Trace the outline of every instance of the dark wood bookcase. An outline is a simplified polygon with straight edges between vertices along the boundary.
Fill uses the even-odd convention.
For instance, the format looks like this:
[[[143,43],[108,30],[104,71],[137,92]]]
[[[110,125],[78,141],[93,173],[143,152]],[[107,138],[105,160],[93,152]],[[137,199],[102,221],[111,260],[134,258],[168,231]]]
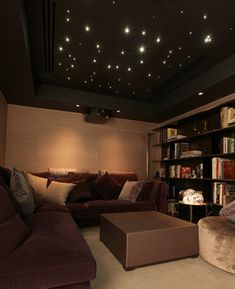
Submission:
[[[224,161],[223,159],[235,161],[235,152],[231,146],[234,143],[230,143],[229,151],[225,153],[224,144],[225,138],[235,139],[235,123],[231,123],[224,128],[224,114],[222,117],[222,107],[230,107],[235,108],[235,100],[198,114],[171,123],[164,127],[157,128],[154,132],[163,135],[167,128],[173,128],[177,129],[177,134],[182,138],[173,137],[167,140],[161,138],[159,142],[153,143],[152,147],[161,148],[161,165],[160,174],[161,178],[169,184],[169,199],[174,199],[178,201],[180,191],[191,188],[192,189],[203,192],[204,200],[209,203],[214,203],[214,183],[217,182],[235,186],[235,171],[230,178],[221,176],[217,178],[213,175],[213,170],[212,159],[215,158]],[[184,146],[189,146],[188,151],[201,151],[201,155],[186,156],[182,157],[179,150]],[[182,177],[182,171],[186,168],[191,168],[192,174]],[[149,161],[154,163],[159,160],[154,159]],[[174,152],[179,149],[178,155]]]

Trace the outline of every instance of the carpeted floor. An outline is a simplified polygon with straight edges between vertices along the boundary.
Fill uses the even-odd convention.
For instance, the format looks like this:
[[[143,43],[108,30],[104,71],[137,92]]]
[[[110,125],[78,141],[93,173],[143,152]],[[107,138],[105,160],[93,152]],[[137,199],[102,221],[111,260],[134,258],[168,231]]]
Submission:
[[[82,230],[84,236],[89,245],[92,252],[97,262],[97,275],[96,280],[92,281],[92,289],[185,289],[235,289],[235,275],[225,272],[210,265],[200,258],[189,258],[181,260],[168,262],[166,263],[143,267],[130,271],[126,272],[118,261],[99,239],[99,230],[98,226],[93,228],[87,228]]]

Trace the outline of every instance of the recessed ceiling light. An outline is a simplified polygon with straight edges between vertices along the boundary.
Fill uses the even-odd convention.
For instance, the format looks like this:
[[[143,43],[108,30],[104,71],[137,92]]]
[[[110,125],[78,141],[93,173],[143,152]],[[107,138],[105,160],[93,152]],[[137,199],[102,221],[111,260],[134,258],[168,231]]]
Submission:
[[[110,64],[106,66],[108,67],[106,68],[111,69],[111,65]]]
[[[182,14],[185,12],[182,10],[179,12]]]
[[[67,71],[70,69],[66,68],[66,72]]]
[[[86,84],[87,82],[85,79],[84,83]]]
[[[143,64],[145,62],[142,60],[140,60],[140,64]]]
[[[207,14],[204,14],[203,17],[204,20],[208,19],[207,18]]]
[[[96,73],[97,72],[93,72],[94,76]]]
[[[128,82],[128,86],[132,85],[130,84],[132,83]]]
[[[127,71],[128,69],[129,73],[131,71],[131,67],[128,67]]]
[[[140,46],[139,48],[139,52],[142,53],[146,52],[145,51],[145,47],[144,46]]]
[[[135,94],[135,91],[133,91],[132,94]]]
[[[182,47],[180,45],[179,50],[182,50]]]
[[[109,86],[110,89],[112,89],[112,86]]]
[[[100,48],[100,45],[98,44],[97,43],[96,48]]]
[[[71,56],[73,55],[69,54],[69,58],[73,57]]]
[[[69,39],[71,38],[67,37],[65,38],[66,42],[69,42],[71,40]]]
[[[70,80],[70,77],[67,77],[68,80]]]
[[[80,105],[78,104],[76,104],[76,107],[80,107]]]
[[[130,33],[130,29],[127,25],[127,28],[126,26],[124,30],[125,34],[129,34]]]
[[[119,77],[118,82],[121,82],[121,78],[120,79]]]
[[[124,49],[123,51],[122,49],[121,54],[124,55],[125,53]]]
[[[68,23],[70,20],[70,18],[67,17],[66,20]]]
[[[58,64],[60,67],[62,65],[60,61]]]
[[[70,13],[70,10],[67,10],[67,13]]]
[[[93,59],[93,63],[96,63],[98,61],[95,59]]]
[[[189,33],[191,36],[193,34],[191,30]]]
[[[171,50],[169,50],[169,52],[171,55],[173,51]]]
[[[151,73],[150,74],[149,72],[148,77],[151,77]]]
[[[71,68],[74,68],[74,66],[75,65],[71,64]]]
[[[85,31],[88,32],[90,31],[90,28],[87,24],[85,27]]]
[[[156,42],[159,43],[161,42],[161,38],[159,37],[157,37]]]
[[[101,88],[102,87],[100,83],[99,88]]]
[[[61,46],[59,46],[59,51],[63,51],[63,47]]]
[[[120,113],[120,110],[119,109],[115,112]]]
[[[204,94],[203,92],[199,92],[198,95],[200,96]]]
[[[189,60],[191,57],[189,54],[188,56]]]
[[[114,1],[112,3],[114,6],[116,2]]]
[[[146,35],[146,31],[144,29],[142,32],[143,37],[144,36]]]
[[[166,61],[164,59],[163,64],[166,64]]]
[[[119,65],[116,65],[116,69],[119,69]]]
[[[182,64],[179,64],[179,67],[182,67]]]
[[[210,43],[212,40],[212,39],[211,35],[207,35],[204,39],[205,44],[206,43]]]
[[[93,82],[93,79],[90,79],[91,82]]]

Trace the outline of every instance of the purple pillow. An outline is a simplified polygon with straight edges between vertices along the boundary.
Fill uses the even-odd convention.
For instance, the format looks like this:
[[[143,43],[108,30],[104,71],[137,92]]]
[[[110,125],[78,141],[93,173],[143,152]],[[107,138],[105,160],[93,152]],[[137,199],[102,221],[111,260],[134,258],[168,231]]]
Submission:
[[[10,253],[17,248],[20,243],[24,240],[28,233],[28,229],[21,219],[17,214],[8,196],[3,187],[0,187],[0,237],[1,235],[0,242],[0,261],[6,257]]]
[[[77,184],[72,190],[69,195],[67,199],[67,201],[72,202],[80,202],[80,203],[88,201],[93,199],[92,195],[91,194],[89,189],[89,185],[87,181],[81,181],[77,183]]]
[[[108,200],[113,199],[116,195],[120,193],[122,188],[114,179],[113,177],[112,177],[106,172],[96,183],[100,191],[100,193],[103,198],[103,199]]]

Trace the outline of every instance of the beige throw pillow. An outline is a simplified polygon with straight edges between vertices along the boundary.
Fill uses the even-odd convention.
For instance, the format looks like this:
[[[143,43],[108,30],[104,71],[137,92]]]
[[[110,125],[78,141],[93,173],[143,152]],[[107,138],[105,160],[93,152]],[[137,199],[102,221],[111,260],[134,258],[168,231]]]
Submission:
[[[25,176],[28,183],[32,188],[34,192],[34,196],[36,201],[38,205],[42,202],[42,197],[47,189],[47,184],[48,180],[47,178],[43,178],[36,176],[33,175],[29,173],[25,173]]]
[[[61,205],[65,205],[66,200],[68,196],[71,191],[76,185],[77,184],[65,183],[64,183],[52,181],[42,196],[42,200],[46,202],[53,203]]]
[[[126,181],[119,196],[119,200],[128,200],[134,202],[137,200],[139,193],[144,183],[143,181]]]

